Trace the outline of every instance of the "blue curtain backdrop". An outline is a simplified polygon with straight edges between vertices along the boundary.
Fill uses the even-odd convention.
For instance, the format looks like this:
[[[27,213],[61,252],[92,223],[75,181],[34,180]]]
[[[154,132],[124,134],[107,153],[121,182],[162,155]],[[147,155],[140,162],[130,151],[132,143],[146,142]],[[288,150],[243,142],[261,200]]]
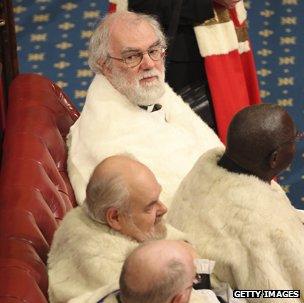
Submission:
[[[248,1],[249,24],[251,40],[253,45],[262,98],[264,102],[278,104],[284,107],[288,111],[295,121],[299,130],[304,130],[304,88],[303,84],[304,66],[304,2],[300,0],[271,0],[267,1]],[[288,194],[291,200],[296,207],[304,209],[304,142],[298,142],[296,156],[290,168],[281,175],[278,180]]]
[[[87,64],[88,53],[87,50],[88,41],[97,22],[107,10],[108,5],[108,1],[102,0],[89,1],[85,0],[74,0],[70,1],[60,0],[13,0],[17,38],[19,63],[21,72],[30,72],[41,73],[54,81],[64,90],[77,106],[80,110],[83,106],[87,89],[91,81],[93,75]]]
[[[21,72],[30,72],[41,73],[56,82],[67,93],[81,111],[84,102],[87,88],[93,76],[87,65],[87,46],[88,40],[96,23],[107,10],[108,1],[102,0],[89,1],[83,0],[37,0],[33,1],[25,0],[13,0],[15,16],[18,48],[18,53]],[[265,102],[278,104],[285,107],[287,111],[291,114],[300,130],[304,130],[303,109],[304,93],[303,83],[304,67],[304,17],[304,2],[299,0],[273,0],[271,1],[247,1],[250,33],[254,50],[262,97]],[[283,186],[296,207],[304,209],[304,170],[303,166],[304,150],[304,142],[299,142],[296,156],[292,166],[277,179]]]

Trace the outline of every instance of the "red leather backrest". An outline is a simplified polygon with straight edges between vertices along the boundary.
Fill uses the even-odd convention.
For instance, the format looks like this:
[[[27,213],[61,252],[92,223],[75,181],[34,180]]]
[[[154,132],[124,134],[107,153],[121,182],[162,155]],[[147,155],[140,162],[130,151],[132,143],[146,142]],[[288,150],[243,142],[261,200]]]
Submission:
[[[15,112],[19,109],[23,109],[34,106],[44,107],[52,111],[58,128],[58,129],[64,138],[68,132],[71,125],[76,121],[79,116],[79,113],[66,95],[62,91],[59,87],[48,79],[38,74],[20,74],[11,84],[9,96],[9,107],[8,112],[12,111]]]
[[[32,74],[20,74],[13,82],[10,88],[9,103],[7,114],[0,179],[0,302],[24,302],[43,303],[47,302],[47,276],[46,263],[48,251],[55,231],[60,221],[69,209],[76,205],[74,194],[67,175],[66,166],[67,153],[65,139],[70,127],[78,119],[79,113],[59,87],[43,76]]]
[[[4,92],[3,75],[3,66],[1,62],[0,63],[0,140],[2,137],[2,132],[4,131],[5,123],[5,115],[6,105],[6,101],[4,97]],[[1,145],[0,147],[0,152],[1,150]]]

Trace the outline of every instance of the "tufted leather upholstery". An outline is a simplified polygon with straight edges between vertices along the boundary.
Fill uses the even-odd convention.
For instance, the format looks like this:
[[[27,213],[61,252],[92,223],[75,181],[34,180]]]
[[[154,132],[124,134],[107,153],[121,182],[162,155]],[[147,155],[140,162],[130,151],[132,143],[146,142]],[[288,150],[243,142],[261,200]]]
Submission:
[[[66,153],[65,139],[70,127],[78,119],[79,113],[59,87],[43,76],[32,74],[21,74],[13,82],[10,88],[9,100],[3,149],[3,154],[0,178],[0,303],[26,302],[33,303],[47,303],[47,289],[48,283],[46,265],[47,256],[54,232],[60,221],[69,209],[76,205],[74,194],[69,181],[66,170]]]

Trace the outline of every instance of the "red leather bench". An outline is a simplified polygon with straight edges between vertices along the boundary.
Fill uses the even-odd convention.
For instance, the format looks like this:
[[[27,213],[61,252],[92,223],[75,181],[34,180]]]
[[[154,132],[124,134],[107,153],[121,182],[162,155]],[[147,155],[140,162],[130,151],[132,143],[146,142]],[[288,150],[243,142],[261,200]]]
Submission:
[[[26,302],[35,303],[47,303],[47,294],[48,280],[46,266],[47,256],[54,232],[67,211],[76,205],[74,194],[67,175],[66,166],[67,153],[65,143],[65,139],[70,127],[79,117],[79,113],[61,89],[45,77],[35,74],[21,74],[15,78],[10,88],[9,101],[4,138],[2,164],[0,178],[0,303]]]

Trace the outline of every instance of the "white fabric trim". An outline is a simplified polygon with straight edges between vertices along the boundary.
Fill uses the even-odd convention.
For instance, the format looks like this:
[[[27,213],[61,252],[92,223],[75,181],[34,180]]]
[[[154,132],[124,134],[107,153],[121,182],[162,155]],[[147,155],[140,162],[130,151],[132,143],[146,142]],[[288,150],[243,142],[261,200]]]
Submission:
[[[250,51],[250,46],[249,41],[245,41],[243,42],[239,42],[239,52],[240,54]]]
[[[126,0],[111,0],[110,3],[116,4],[116,11],[120,11],[127,10],[128,8],[128,1]]]
[[[238,43],[237,36],[235,32],[234,25],[232,21],[211,25],[206,25],[208,26],[201,25],[194,27],[195,32],[202,57],[208,57],[206,56],[216,55],[227,54],[232,51],[238,49]]]
[[[239,23],[242,24],[247,18],[247,12],[244,6],[244,5],[243,1],[241,1],[237,3],[235,7],[236,12]]]

